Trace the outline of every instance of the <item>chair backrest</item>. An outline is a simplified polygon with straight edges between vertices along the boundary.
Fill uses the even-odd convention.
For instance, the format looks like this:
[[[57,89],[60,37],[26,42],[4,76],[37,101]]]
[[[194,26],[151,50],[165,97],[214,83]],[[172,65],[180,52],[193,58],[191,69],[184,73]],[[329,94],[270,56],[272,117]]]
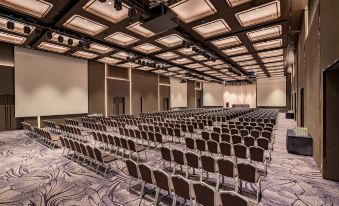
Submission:
[[[97,148],[92,149],[94,150],[95,158],[97,161],[102,162],[103,162],[103,159],[101,151]]]
[[[247,163],[238,163],[237,166],[238,172],[238,176],[240,180],[242,180],[253,183],[256,183],[257,179],[257,171],[255,167],[255,166],[252,165]]]
[[[185,178],[181,176],[177,175],[173,175],[171,176],[173,187],[173,188],[175,195],[177,195],[185,199],[191,200],[191,191],[190,182]]]
[[[267,139],[270,140],[271,140],[271,135],[272,137],[271,132],[265,130],[263,131],[262,132],[262,137]]]
[[[260,147],[253,146],[249,148],[250,155],[250,159],[253,161],[262,162],[264,162],[265,158],[264,153],[264,149]]]
[[[208,155],[201,155],[201,166],[203,170],[210,172],[216,172],[216,170],[215,159],[212,157]]]
[[[115,147],[116,146],[121,148],[122,147],[121,144],[120,138],[116,136],[114,136]]]
[[[89,156],[87,151],[86,146],[85,144],[81,143],[80,146],[82,154],[86,156]]]
[[[139,163],[139,167],[140,175],[141,179],[147,183],[152,184],[154,183],[153,172],[152,168],[144,163],[140,164]]]
[[[210,133],[209,132],[203,131],[202,133],[201,131],[202,139],[205,139],[203,140],[208,141],[210,138]]]
[[[259,131],[255,129],[256,130],[252,130],[250,133],[252,137],[253,136],[255,139],[259,138],[260,134],[260,131]]]
[[[232,156],[232,146],[231,144],[226,142],[223,142],[219,144],[220,149],[220,153],[225,156]]]
[[[265,150],[269,150],[269,140],[265,138],[258,138],[257,141],[257,145]]]
[[[211,139],[217,142],[220,142],[220,134],[215,132],[214,132],[212,133],[211,134]]]
[[[126,164],[127,170],[129,175],[135,178],[139,179],[140,177],[138,166],[138,164],[134,161],[130,159],[128,159],[126,160]]]
[[[231,178],[235,177],[236,173],[235,172],[236,165],[235,164],[232,160],[221,158],[222,159],[218,159],[217,162],[219,174],[224,175],[222,176],[233,177]]]
[[[196,154],[192,152],[186,152],[185,155],[187,165],[194,168],[200,168],[200,164],[199,163],[200,157]]]
[[[242,141],[242,137],[239,135],[236,134],[231,136],[232,140],[232,142],[235,146],[235,144],[240,144]]]
[[[129,150],[134,151],[132,152],[137,152],[136,148],[135,143],[133,140],[129,139],[127,141]]]
[[[198,183],[193,183],[192,188],[193,186],[194,195],[193,195],[197,203],[204,206],[215,206],[216,204],[216,194],[217,194],[216,190],[207,184],[203,182],[196,182]]]
[[[185,138],[186,147],[189,149],[195,149],[195,142],[193,138],[192,138],[186,137],[188,138]]]
[[[172,154],[171,149],[170,149],[166,147],[160,147],[160,150],[162,158],[163,159],[170,162],[174,159],[172,159]]]
[[[86,148],[87,152],[89,157],[93,159],[96,159],[95,156],[93,149],[91,146],[87,145]]]
[[[196,146],[199,151],[206,151],[206,141],[202,139],[196,139]]]
[[[231,135],[227,133],[222,133],[221,136],[221,142],[226,142],[230,143],[231,141]]]
[[[172,152],[173,157],[174,161],[175,162],[181,165],[184,165],[185,163],[184,152],[182,150],[178,149],[173,149]]]
[[[129,150],[127,139],[125,137],[121,137],[120,139],[121,145],[123,149]]]
[[[155,179],[155,183],[157,187],[166,191],[170,191],[171,190],[170,177],[167,173],[162,170],[157,169],[153,171],[154,179]]]
[[[255,139],[253,137],[249,136],[245,136],[244,139],[244,143],[247,147],[254,146],[255,142]]]
[[[249,206],[249,204],[248,200],[235,192],[231,191],[223,191],[218,194],[220,194],[220,198],[221,204],[223,206],[231,205],[238,206]]]
[[[246,159],[247,157],[247,147],[245,145],[237,144],[233,146],[234,150],[234,153],[237,158],[239,158]]]
[[[207,144],[208,150],[210,153],[217,154],[219,153],[219,143],[213,140],[209,140],[208,142],[207,140]]]

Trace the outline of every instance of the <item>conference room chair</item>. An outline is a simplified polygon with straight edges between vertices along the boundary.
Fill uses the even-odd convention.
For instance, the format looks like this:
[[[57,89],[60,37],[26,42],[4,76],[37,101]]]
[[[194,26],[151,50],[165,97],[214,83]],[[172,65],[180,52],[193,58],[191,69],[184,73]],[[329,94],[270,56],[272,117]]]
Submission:
[[[258,172],[256,167],[255,166],[248,163],[239,163],[237,164],[238,174],[238,186],[240,193],[242,189],[242,181],[249,182],[247,183],[254,184],[256,187],[256,200],[258,204],[261,196],[261,180]]]
[[[138,166],[138,164],[134,161],[130,159],[128,159],[124,162],[126,163],[127,171],[130,177],[129,185],[128,187],[128,191],[130,191],[131,185],[133,180],[139,180],[140,178],[140,174]]]
[[[171,168],[172,166],[173,157],[171,149],[166,147],[160,147],[160,151],[163,163],[163,168],[165,168],[165,165],[166,161],[169,162]]]
[[[211,157],[213,156],[206,155],[201,155],[200,157],[202,173],[201,171],[200,181],[202,182],[203,180],[203,175],[205,171],[206,173],[207,181],[209,177],[209,172],[216,174],[217,174],[217,166],[215,158]],[[219,186],[219,178],[217,178],[216,184],[216,188],[220,187]]]
[[[186,149],[191,150],[195,150],[196,149],[195,144],[195,140],[194,139],[190,137],[186,137],[185,140]]]
[[[239,130],[236,128],[232,128],[230,132],[231,132],[231,135],[239,134]]]
[[[251,164],[252,162],[253,161],[258,162],[263,164],[264,166],[264,174],[267,175],[267,162],[265,156],[265,150],[263,148],[256,146],[251,146],[253,147],[249,147],[249,156]]]
[[[208,142],[207,140],[207,147],[208,151],[211,155],[215,154],[219,154],[220,153],[219,150],[219,144],[218,142],[213,140],[209,140]]]
[[[175,128],[174,131],[174,138],[178,139],[179,145],[181,142],[181,132],[179,128]]]
[[[117,159],[114,155],[108,154],[103,154],[98,148],[94,148],[94,151],[95,157],[98,163],[101,163],[101,166],[103,166],[105,168],[104,177],[106,176],[107,170],[107,169],[111,169],[111,165],[110,164],[111,162],[115,162],[116,164],[116,168],[118,169]],[[97,173],[100,165],[100,164],[98,164],[96,171]],[[107,166],[108,164],[109,168],[105,167],[106,164]]]
[[[222,128],[222,133],[229,133],[230,131],[230,129],[228,128]]]
[[[196,206],[197,204],[197,203],[204,206],[215,206],[219,203],[217,203],[218,194],[217,190],[216,190],[209,185],[203,182],[194,182],[192,185],[193,190],[192,191],[192,199]]]
[[[176,170],[176,166],[179,165],[180,165],[181,172],[182,170],[182,166],[186,164],[185,157],[185,155],[183,151],[179,149],[176,148],[172,150],[173,164],[174,162],[172,173],[175,174]]]
[[[254,127],[250,125],[249,125],[245,127],[250,133],[252,131]]]
[[[212,132],[210,135],[211,138],[209,139],[216,141],[216,142],[220,142],[220,134],[216,132]]]
[[[231,144],[227,142],[223,142],[219,144],[220,152],[220,154],[224,156],[225,157],[232,157],[233,155],[232,148],[232,144]]]
[[[144,193],[144,189],[146,184],[150,184],[153,185],[155,181],[154,180],[153,171],[151,167],[144,163],[140,164],[139,164],[140,178],[142,181],[142,185],[140,195],[140,197],[143,197]]]
[[[206,131],[202,131],[204,132],[201,132],[201,138],[206,141],[210,140],[210,133]]]
[[[246,129],[242,129],[240,130],[240,134],[243,138],[244,137],[249,135],[249,131]]]
[[[226,142],[231,143],[231,135],[227,133],[223,133],[220,135],[221,141],[222,142]]]
[[[259,131],[255,129],[251,131],[250,134],[250,135],[256,139],[260,137],[260,131]]]
[[[173,186],[173,199],[172,206],[174,206],[176,205],[177,197],[178,196],[184,199],[184,202],[185,204],[188,199],[190,202],[191,198],[191,183],[185,178],[179,175],[172,175],[171,178]],[[182,203],[181,205],[183,205]]]
[[[223,192],[219,192],[219,198],[221,205],[222,206],[248,206],[250,205],[248,200],[239,194],[235,192],[231,191],[221,191]]]
[[[130,158],[132,157],[132,153],[137,153],[138,159],[137,157],[137,162],[139,161],[140,157],[140,153],[144,151],[145,155],[145,159],[147,160],[147,155],[146,148],[142,145],[138,144],[134,141],[132,139],[128,139],[127,141],[129,150],[130,150]]]
[[[206,150],[207,145],[206,147],[206,141],[202,139],[196,139],[196,142],[195,140],[197,150],[200,152],[201,155],[203,151],[204,153]]]
[[[251,136],[245,136],[244,138],[243,136],[244,144],[246,147],[254,146],[255,144],[255,139]]]
[[[213,132],[215,132],[220,134],[221,132],[221,128],[219,127],[213,127]]]
[[[242,137],[240,135],[236,134],[231,136],[232,143],[233,145],[237,144],[241,144],[242,142]]]
[[[237,158],[243,159],[247,159],[248,158],[247,151],[247,147],[244,145],[240,144],[237,144],[233,145],[234,152],[234,156]]]
[[[219,179],[220,174],[221,176],[222,181],[221,183],[217,189],[219,190],[221,185],[225,183],[224,182],[225,177],[227,177],[232,178],[235,182],[235,191],[237,188],[237,171],[236,162],[235,164],[232,160],[221,158],[220,158],[215,161],[217,161],[218,171],[217,178]]]
[[[269,156],[269,161],[271,161],[271,145],[268,139],[264,138],[258,138],[257,141],[257,146],[261,147],[262,148],[270,154],[268,154]]]
[[[172,188],[171,177],[167,173],[162,170],[156,169],[157,170],[153,170],[153,174],[155,182],[156,188],[156,193],[154,203],[154,205],[156,205],[158,204],[159,196],[160,191],[163,190],[169,193],[170,195]]]
[[[195,153],[189,151],[185,153],[186,166],[187,166],[186,173],[186,177],[187,179],[189,175],[189,171],[191,167],[193,171],[193,173],[191,174],[195,175],[195,169],[200,169],[200,157]]]

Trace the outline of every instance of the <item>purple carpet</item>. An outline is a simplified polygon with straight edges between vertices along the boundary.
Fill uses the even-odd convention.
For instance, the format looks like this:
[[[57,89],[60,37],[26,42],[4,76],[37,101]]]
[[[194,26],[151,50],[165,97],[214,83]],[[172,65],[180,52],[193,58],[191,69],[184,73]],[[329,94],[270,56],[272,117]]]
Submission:
[[[0,132],[0,205],[79,205],[83,206],[90,205],[152,205],[155,194],[151,185],[147,185],[147,195],[141,200],[139,196],[141,181],[133,181],[131,192],[127,191],[129,179],[125,169],[116,171],[113,163],[113,171],[105,178],[101,175],[97,174],[90,169],[82,166],[78,163],[62,156],[62,149],[51,149],[31,138],[25,135],[23,131]],[[339,205],[339,183],[322,179],[321,175],[312,157],[298,156],[286,153],[286,129],[295,127],[295,121],[284,119],[284,114],[279,114],[276,136],[276,142],[272,156],[272,160],[268,168],[268,175],[262,178],[262,198],[259,205],[293,205],[297,206],[308,205],[316,206],[325,205]],[[147,163],[154,167],[163,168],[159,153],[154,150],[149,150]],[[247,184],[243,194],[252,201],[252,205],[256,205],[253,198],[255,193],[252,185]],[[172,199],[163,192],[160,205],[171,205]],[[234,190],[234,180],[226,180],[223,190]],[[178,205],[184,201],[179,197]],[[183,147],[177,144],[170,147]],[[119,162],[121,168],[123,163]],[[213,182],[212,177],[209,181]]]

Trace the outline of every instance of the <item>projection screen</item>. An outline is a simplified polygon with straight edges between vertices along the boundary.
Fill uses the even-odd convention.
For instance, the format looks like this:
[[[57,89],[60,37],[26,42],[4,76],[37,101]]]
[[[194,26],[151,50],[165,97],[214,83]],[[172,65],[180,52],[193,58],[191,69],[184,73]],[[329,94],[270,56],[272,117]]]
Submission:
[[[38,51],[15,47],[14,57],[15,59],[15,117],[22,117],[45,116],[73,114],[81,114],[88,113],[88,83],[87,60],[82,60]]]
[[[257,106],[266,106],[285,107],[286,105],[286,77],[277,78],[257,79]]]
[[[187,83],[180,83],[181,80],[176,78],[172,78],[171,76],[170,81],[170,86],[171,84],[170,92],[171,108],[180,107],[187,107]]]
[[[214,83],[204,83],[203,86],[203,106],[223,106],[223,86],[222,84]]]

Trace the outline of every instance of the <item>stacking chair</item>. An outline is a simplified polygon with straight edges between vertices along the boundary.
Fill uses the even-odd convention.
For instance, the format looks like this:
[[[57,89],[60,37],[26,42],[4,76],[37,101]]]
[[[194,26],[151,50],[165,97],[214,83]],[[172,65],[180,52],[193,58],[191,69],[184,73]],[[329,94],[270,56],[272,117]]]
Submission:
[[[258,172],[255,166],[252,165],[247,163],[239,163],[237,164],[238,174],[238,185],[241,193],[242,187],[242,181],[245,181],[256,185],[257,195],[257,203],[259,203],[259,200],[261,196],[261,180]]]
[[[207,146],[208,150],[212,156],[214,154],[219,154],[219,143],[213,140],[209,140],[208,142],[207,140]]]
[[[105,167],[105,170],[104,176],[106,176],[107,170],[108,168],[104,166],[106,165],[104,164],[108,164],[109,168],[110,168],[111,168],[110,163],[117,160],[118,159],[114,156],[109,154],[105,155],[104,156],[98,148],[94,148],[94,152],[96,159],[99,163],[101,163],[102,166]],[[99,166],[101,164],[98,164],[96,171],[97,172],[98,172]],[[116,161],[116,167],[118,170],[118,166]]]
[[[226,142],[230,143],[231,141],[231,135],[227,133],[223,133],[222,135],[221,133],[221,142]]]
[[[217,205],[218,192],[213,188],[209,185],[203,182],[197,182],[192,184],[193,191],[192,198],[194,202],[204,206],[213,206]]]
[[[205,131],[203,131],[202,133],[201,131],[202,139],[206,141],[210,140],[210,133]]]
[[[255,144],[255,139],[253,137],[249,136],[245,136],[244,139],[244,145],[246,145],[248,147],[254,146]]]
[[[200,153],[201,155],[201,153],[206,151],[206,141],[202,139],[196,139],[196,145],[197,149]]]
[[[97,161],[96,160],[96,159],[93,148],[91,146],[87,145],[86,146],[87,153],[90,158],[90,163],[89,167],[91,167],[92,163]]]
[[[144,193],[144,188],[146,184],[154,184],[155,180],[154,181],[153,171],[151,167],[144,163],[140,164],[139,165],[140,178],[142,181],[142,185],[141,190],[140,197],[143,197]]]
[[[232,142],[233,145],[237,144],[241,144],[242,142],[242,137],[239,135],[233,135],[231,136]]]
[[[201,171],[200,181],[203,181],[203,174],[205,170],[207,177],[208,180],[209,176],[209,172],[211,172],[217,174],[218,170],[217,172],[216,162],[215,159],[211,156],[207,155],[201,155],[200,160],[201,158],[201,165],[202,173]],[[216,187],[217,189],[219,186],[219,178],[217,178]]]
[[[172,164],[171,166],[173,159],[172,153],[171,149],[170,149],[166,147],[160,147],[160,150],[163,162],[163,168],[165,168],[165,163],[166,161],[170,163],[170,167],[172,167]]]
[[[166,139],[163,139],[162,134],[157,132],[156,134],[155,132],[155,137],[156,143],[160,144],[162,146],[168,142]]]
[[[232,146],[231,144],[226,142],[223,142],[219,144],[220,152],[221,155],[230,157],[233,156],[232,151]]]
[[[220,142],[220,134],[215,132],[211,133],[211,140],[213,140],[217,142]]]
[[[185,159],[185,155],[183,151],[179,149],[173,149],[172,152],[173,162],[174,164],[172,173],[175,174],[176,169],[176,165],[179,164],[182,171],[182,166],[186,164]]]
[[[164,190],[168,192],[169,193],[171,193],[172,187],[171,179],[169,175],[165,172],[162,170],[157,169],[153,171],[154,178],[156,187],[157,187],[156,192],[155,198],[154,205],[157,205],[158,201],[158,197],[159,197],[160,190]]]
[[[233,161],[228,159],[220,158],[221,159],[217,159],[218,171],[217,179],[218,178],[219,180],[219,175],[221,175],[222,179],[222,184],[224,183],[224,179],[225,175],[227,177],[233,178],[235,181],[235,189],[237,189],[237,170],[236,165]],[[219,188],[216,189],[220,189],[220,186]]]
[[[243,138],[244,137],[249,135],[249,131],[246,129],[242,129],[240,130],[240,134]]]
[[[264,171],[266,176],[267,174],[267,163],[266,161],[264,149],[263,149],[260,147],[253,146],[249,148],[249,155],[251,163],[252,163],[252,161],[260,162],[260,163],[264,164]]]
[[[235,157],[243,159],[247,159],[248,158],[247,151],[247,147],[245,145],[239,144],[237,144],[233,146],[234,152]]]
[[[126,165],[128,173],[130,177],[130,178],[129,184],[128,191],[130,191],[132,180],[139,180],[140,178],[140,174],[138,166],[138,164],[134,161],[130,159],[127,159],[126,161]]]
[[[222,206],[234,205],[235,206],[249,206],[249,204],[248,200],[237,193],[236,192],[228,191],[223,191],[219,193],[220,197],[219,198]]]
[[[268,139],[264,138],[258,138],[257,141],[257,145],[262,148],[266,151],[268,151],[269,155],[269,159],[271,162],[271,147]]]
[[[235,128],[232,128],[231,131],[231,135],[239,134],[239,130]]]
[[[177,175],[173,175],[171,176],[173,187],[173,197],[174,195],[172,206],[176,206],[176,202],[177,196],[183,197],[186,203],[187,200],[191,200],[191,185],[189,181],[185,178],[181,176]]]
[[[174,137],[178,139],[179,141],[180,144],[181,142],[181,133],[180,129],[176,128],[174,130]]]
[[[139,161],[140,157],[139,153],[143,151],[145,152],[145,157],[147,161],[147,156],[146,149],[143,145],[139,145],[134,142],[133,140],[129,139],[126,141],[128,142],[128,146],[130,151],[130,159],[133,151],[134,152],[137,153],[138,157],[137,161]]]
[[[256,130],[253,130],[250,132],[251,136],[255,138],[256,139],[260,137],[260,131],[259,131],[255,129]]]
[[[192,138],[189,137],[185,138],[185,140],[186,148],[190,150],[195,150],[196,149],[195,144],[195,140]]]
[[[193,172],[193,176],[195,173],[195,169],[199,169],[200,167],[200,158],[196,153],[190,152],[186,152],[185,155],[186,163],[187,167],[186,174],[186,178],[188,178],[189,174],[189,169],[192,168]]]

